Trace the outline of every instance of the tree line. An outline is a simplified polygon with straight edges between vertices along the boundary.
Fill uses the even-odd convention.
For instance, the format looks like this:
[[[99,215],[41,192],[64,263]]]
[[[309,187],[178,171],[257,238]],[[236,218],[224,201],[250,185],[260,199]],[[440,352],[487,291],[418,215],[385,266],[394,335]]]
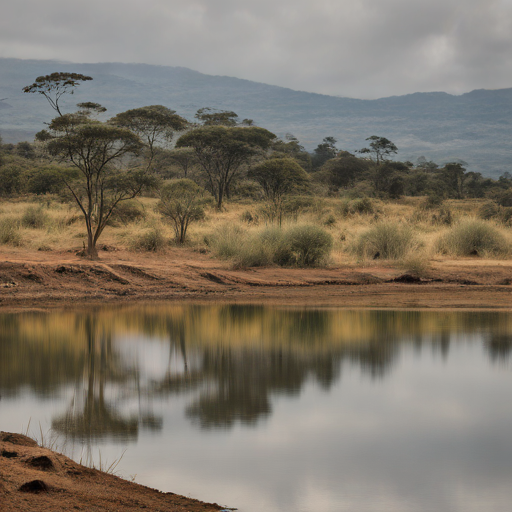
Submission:
[[[299,194],[371,196],[394,199],[403,196],[431,196],[440,198],[491,197],[504,206],[512,206],[512,176],[507,171],[497,180],[483,177],[480,173],[468,172],[461,161],[439,165],[422,157],[415,163],[395,159],[399,150],[391,140],[374,135],[367,138],[367,146],[354,152],[339,149],[335,137],[325,137],[312,153],[308,152],[291,133],[280,139],[269,130],[256,126],[251,119],[240,120],[236,112],[205,108],[197,110],[194,123],[188,121],[166,106],[154,105],[129,110],[105,120],[106,108],[94,102],[78,103],[76,112],[64,113],[60,101],[63,95],[72,94],[82,82],[93,80],[89,76],[73,73],[53,73],[38,78],[23,90],[27,93],[36,93],[44,96],[57,116],[37,135],[34,143],[0,144],[0,195],[60,193],[74,201],[82,213],[87,231],[86,255],[94,259],[98,256],[96,244],[111,217],[123,202],[135,198],[147,190],[157,191],[160,199],[157,209],[174,225],[177,242],[184,242],[189,223],[200,217],[205,204],[212,203],[221,210],[225,200],[237,195],[267,200],[276,219],[281,219],[284,199],[291,194]],[[177,178],[163,185],[163,180]]]

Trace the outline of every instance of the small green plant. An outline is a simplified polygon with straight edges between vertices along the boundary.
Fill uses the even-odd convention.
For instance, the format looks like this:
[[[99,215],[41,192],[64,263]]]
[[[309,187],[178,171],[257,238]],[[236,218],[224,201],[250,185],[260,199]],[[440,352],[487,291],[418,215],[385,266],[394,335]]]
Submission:
[[[494,226],[487,221],[476,219],[468,219],[454,226],[443,236],[437,241],[437,250],[442,253],[457,256],[503,257],[509,255],[511,251],[511,244],[501,232]]]
[[[397,260],[402,259],[407,256],[410,252],[417,248],[418,244],[410,226],[396,223],[384,222],[379,222],[358,237],[351,249],[359,257],[371,259],[384,259]]]
[[[148,230],[137,236],[132,240],[131,247],[132,250],[139,251],[156,252],[161,250],[165,247],[166,243],[164,236],[162,234],[160,229],[155,227]]]
[[[18,246],[22,246],[22,238],[20,232],[20,227],[19,222],[15,219],[11,217],[5,217],[0,220],[0,244],[7,245]]]

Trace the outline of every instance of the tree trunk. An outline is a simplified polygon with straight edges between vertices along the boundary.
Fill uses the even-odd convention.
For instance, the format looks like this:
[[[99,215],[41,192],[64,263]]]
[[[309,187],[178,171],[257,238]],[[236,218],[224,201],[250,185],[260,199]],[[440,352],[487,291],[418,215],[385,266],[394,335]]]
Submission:
[[[96,247],[96,242],[92,233],[93,232],[88,232],[88,243],[86,251],[86,257],[92,260],[96,260],[99,259],[98,253]]]

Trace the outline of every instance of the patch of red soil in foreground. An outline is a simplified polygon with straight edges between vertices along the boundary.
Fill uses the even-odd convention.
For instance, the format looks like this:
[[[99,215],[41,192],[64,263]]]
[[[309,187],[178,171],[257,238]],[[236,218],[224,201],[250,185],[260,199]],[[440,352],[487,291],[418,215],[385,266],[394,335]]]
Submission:
[[[375,262],[365,267],[347,264],[335,267],[302,269],[270,267],[266,268],[232,269],[228,263],[216,260],[187,248],[175,248],[159,254],[135,253],[125,251],[101,252],[99,261],[90,261],[68,252],[42,252],[14,249],[0,253],[0,309],[46,307],[90,303],[118,303],[138,301],[183,301],[257,303],[288,305],[393,308],[512,308],[512,261],[483,260],[478,258],[451,260],[439,258],[431,262],[430,266],[418,275],[385,263]]]
[[[47,449],[40,448],[35,441],[23,435],[0,432],[0,511],[5,512],[51,512],[79,510],[90,512],[125,512],[146,509],[152,512],[175,512],[179,511],[200,512],[219,511],[222,507],[216,504],[205,503],[171,493],[163,493],[81,465],[62,455]]]

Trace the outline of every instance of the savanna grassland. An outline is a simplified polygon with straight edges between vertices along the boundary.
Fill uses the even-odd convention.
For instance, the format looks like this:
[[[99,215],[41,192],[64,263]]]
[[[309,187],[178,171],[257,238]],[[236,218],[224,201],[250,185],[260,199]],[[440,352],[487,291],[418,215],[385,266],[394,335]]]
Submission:
[[[226,202],[222,212],[207,206],[203,218],[190,225],[186,244],[177,244],[172,226],[156,209],[158,198],[144,197],[127,204],[105,229],[99,247],[99,260],[91,261],[83,257],[85,233],[82,218],[74,206],[50,198],[14,199],[2,201],[0,227],[1,253],[1,297],[3,305],[61,305],[67,301],[184,300],[206,300],[267,301],[276,303],[384,307],[510,307],[510,288],[512,272],[512,236],[507,224],[495,218],[483,219],[489,201],[479,199],[445,200],[440,205],[430,206],[427,198],[419,197],[394,200],[331,198],[296,196],[290,199],[280,223],[268,219],[268,205],[263,201],[235,200]],[[295,231],[304,236],[303,245],[290,249],[289,233]],[[315,242],[320,250],[304,255]]]

